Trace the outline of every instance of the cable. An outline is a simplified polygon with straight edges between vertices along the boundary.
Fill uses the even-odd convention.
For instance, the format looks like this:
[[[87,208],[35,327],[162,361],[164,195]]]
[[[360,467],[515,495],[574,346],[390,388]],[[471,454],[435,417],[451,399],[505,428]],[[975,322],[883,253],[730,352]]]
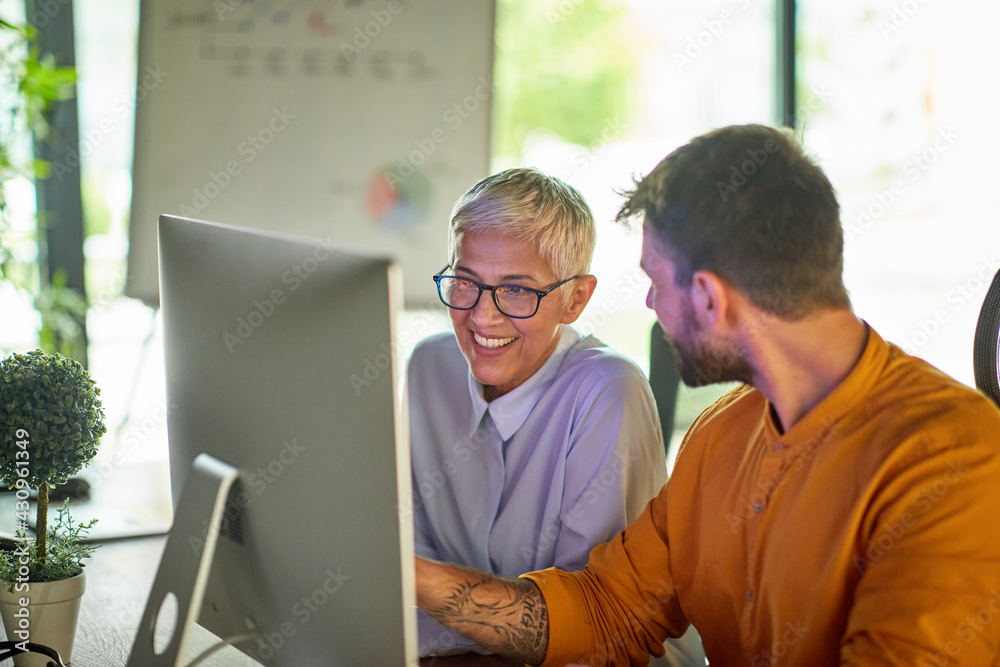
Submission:
[[[51,659],[47,664],[47,667],[67,667],[57,652],[53,649],[47,646],[30,642],[24,642],[4,641],[0,643],[0,663],[15,656],[27,653],[41,654]],[[26,647],[26,651],[19,648],[20,644]]]
[[[213,654],[221,650],[227,646],[232,646],[239,643],[258,638],[258,633],[254,632],[249,632],[242,634],[233,636],[222,640],[205,650],[190,663],[187,667],[194,667],[201,663]]]

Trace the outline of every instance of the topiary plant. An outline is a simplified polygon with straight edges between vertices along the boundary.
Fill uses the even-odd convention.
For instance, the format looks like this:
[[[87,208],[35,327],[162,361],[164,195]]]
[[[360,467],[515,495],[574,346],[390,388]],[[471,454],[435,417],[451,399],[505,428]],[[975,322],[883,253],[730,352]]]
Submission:
[[[0,477],[10,488],[17,487],[19,493],[27,487],[38,489],[35,548],[32,570],[45,572],[49,486],[63,484],[96,454],[99,439],[106,432],[103,408],[99,398],[100,391],[80,363],[56,353],[51,355],[36,350],[23,354],[14,354],[0,362]],[[19,513],[18,528],[24,528]]]

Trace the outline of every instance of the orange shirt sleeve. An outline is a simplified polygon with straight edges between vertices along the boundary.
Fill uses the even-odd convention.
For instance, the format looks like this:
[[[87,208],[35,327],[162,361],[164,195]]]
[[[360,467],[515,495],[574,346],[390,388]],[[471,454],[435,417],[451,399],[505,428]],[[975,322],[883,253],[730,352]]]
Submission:
[[[665,535],[657,528],[656,519],[666,502],[666,490],[646,505],[642,515],[612,540],[593,549],[586,570],[572,573],[551,569],[522,575],[538,584],[549,611],[549,635],[545,666],[565,665],[569,663],[630,665],[646,665],[650,655],[663,655],[663,643],[668,636],[681,636],[688,625],[677,602],[670,573],[669,552]]]

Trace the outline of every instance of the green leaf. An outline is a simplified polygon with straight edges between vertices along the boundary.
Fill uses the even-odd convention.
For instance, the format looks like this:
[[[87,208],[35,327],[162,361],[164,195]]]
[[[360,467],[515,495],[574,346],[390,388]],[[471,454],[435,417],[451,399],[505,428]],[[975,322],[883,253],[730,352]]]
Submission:
[[[50,163],[44,160],[38,159],[33,160],[33,174],[36,180],[43,180],[47,178],[51,175],[52,168]]]

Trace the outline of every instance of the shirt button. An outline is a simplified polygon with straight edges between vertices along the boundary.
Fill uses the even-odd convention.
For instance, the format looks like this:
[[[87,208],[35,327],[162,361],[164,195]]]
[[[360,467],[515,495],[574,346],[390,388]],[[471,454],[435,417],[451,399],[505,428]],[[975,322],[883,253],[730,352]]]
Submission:
[[[784,444],[780,442],[774,446],[774,450],[777,451],[782,451],[784,448]]]
[[[746,593],[746,598],[748,601],[752,601],[754,596],[753,591],[749,590]]]
[[[758,502],[754,504],[754,511],[758,513],[762,511],[763,507],[762,503]]]

